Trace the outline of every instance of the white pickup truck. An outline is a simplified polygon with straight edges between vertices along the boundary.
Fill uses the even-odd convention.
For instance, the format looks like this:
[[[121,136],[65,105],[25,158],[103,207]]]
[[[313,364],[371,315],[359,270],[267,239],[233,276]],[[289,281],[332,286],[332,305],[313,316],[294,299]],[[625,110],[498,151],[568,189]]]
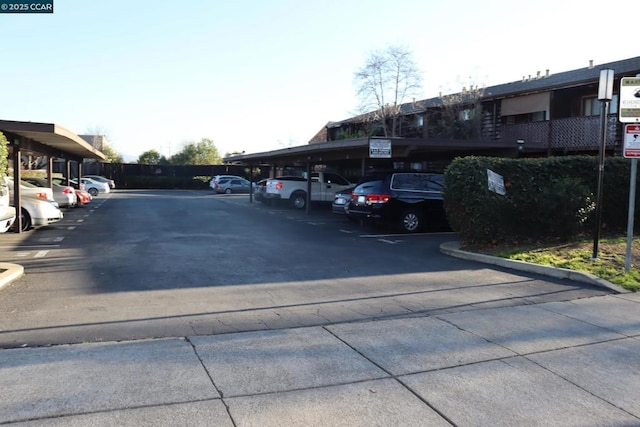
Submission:
[[[306,176],[297,177],[295,176],[283,176],[280,177],[268,179],[266,183],[265,195],[265,201],[280,200],[286,200],[290,202],[292,206],[298,209],[302,209],[306,207],[307,201],[307,180]],[[311,175],[311,201],[333,202],[335,193],[354,185],[339,174],[328,172],[313,172]]]

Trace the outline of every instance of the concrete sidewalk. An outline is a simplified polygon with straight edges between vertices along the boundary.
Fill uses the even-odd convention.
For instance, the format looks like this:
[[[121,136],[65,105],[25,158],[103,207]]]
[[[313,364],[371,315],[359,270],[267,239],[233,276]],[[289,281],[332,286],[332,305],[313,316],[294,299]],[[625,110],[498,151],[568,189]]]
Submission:
[[[640,293],[621,293],[569,301],[480,309],[424,316],[277,330],[162,339],[68,345],[0,350],[0,424],[82,426],[90,425],[323,426],[439,426],[590,425],[623,426],[640,425]],[[468,256],[449,246],[454,256]]]
[[[482,426],[546,425],[640,425],[640,294],[627,293],[572,301],[470,311],[426,317],[374,321],[318,327],[181,338],[0,350],[0,388],[3,392],[0,408],[0,423],[32,422],[19,425],[205,425],[306,426],[439,425]]]

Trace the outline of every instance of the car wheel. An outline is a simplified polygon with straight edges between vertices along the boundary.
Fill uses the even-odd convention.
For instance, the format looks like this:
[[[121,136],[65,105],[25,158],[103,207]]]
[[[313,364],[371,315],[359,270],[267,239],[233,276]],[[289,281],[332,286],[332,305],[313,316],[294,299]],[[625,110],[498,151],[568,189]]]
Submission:
[[[21,208],[21,219],[22,231],[28,231],[31,227],[32,223],[31,218],[28,212],[23,208]]]
[[[306,205],[306,193],[298,191],[299,192],[294,192],[291,196],[290,200],[293,207],[297,209],[304,209]]]
[[[407,232],[415,232],[419,230],[421,226],[421,218],[418,212],[414,210],[408,210],[403,212],[400,219],[400,224],[402,229]]]
[[[88,189],[89,194],[93,197],[96,197],[98,194],[98,190],[92,187]]]
[[[225,189],[224,193],[227,194],[231,194],[232,192],[231,188],[226,188],[228,189]]]

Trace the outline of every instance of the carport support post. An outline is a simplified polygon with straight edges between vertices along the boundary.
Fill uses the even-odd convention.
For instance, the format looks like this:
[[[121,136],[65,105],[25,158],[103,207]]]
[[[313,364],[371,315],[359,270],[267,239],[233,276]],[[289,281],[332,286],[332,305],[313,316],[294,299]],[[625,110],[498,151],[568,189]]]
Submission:
[[[13,148],[12,152],[13,156],[12,160],[14,172],[13,183],[14,187],[13,191],[14,195],[14,204],[16,215],[14,230],[15,233],[22,233],[21,196],[20,192],[21,170],[20,140],[16,138],[13,141]]]
[[[306,205],[306,213],[309,214],[310,212],[311,193],[312,185],[311,168],[311,164],[310,160],[307,160],[306,166],[307,178],[307,184]]]
[[[251,204],[253,201],[253,193],[254,189],[253,184],[254,179],[253,170],[253,166],[251,163],[249,166],[250,189],[249,196],[249,200]]]
[[[49,155],[47,159],[48,160],[47,171],[47,181],[49,184],[49,188],[52,188],[53,184],[52,180],[53,164],[54,157],[50,155]]]
[[[65,177],[67,180],[66,185],[72,185],[69,181],[71,178],[71,162],[69,159],[65,159],[65,168],[66,172],[65,173]]]

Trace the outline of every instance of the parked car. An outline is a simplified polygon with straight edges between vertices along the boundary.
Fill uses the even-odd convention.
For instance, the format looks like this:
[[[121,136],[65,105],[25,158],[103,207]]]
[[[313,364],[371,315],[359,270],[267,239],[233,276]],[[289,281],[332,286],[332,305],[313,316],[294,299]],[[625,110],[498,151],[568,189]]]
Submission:
[[[13,225],[16,218],[16,211],[14,207],[10,205],[10,198],[8,186],[4,183],[0,183],[0,233],[6,232]]]
[[[67,208],[76,206],[78,202],[74,187],[52,183],[51,187],[53,191],[53,198],[58,204],[60,208]],[[47,179],[43,178],[25,177],[21,179],[38,187],[49,188],[49,184]]]
[[[74,189],[78,200],[78,205],[85,205],[91,202],[92,198],[92,196],[87,192],[83,190],[78,189]]]
[[[108,184],[111,190],[115,189],[115,181],[106,177],[98,175],[83,175],[83,178],[88,178],[98,182],[100,182]]]
[[[209,183],[210,188],[211,188],[216,191],[216,184],[222,179],[228,178],[245,179],[241,177],[233,175],[217,175],[212,177]]]
[[[371,177],[363,180],[353,190],[351,199],[346,210],[347,215],[355,219],[380,221],[389,223],[399,226],[404,232],[414,232],[424,229],[428,225],[442,227],[447,225],[443,204],[443,196],[444,178],[443,174],[412,172],[394,172]]]
[[[110,193],[110,187],[108,184],[95,181],[89,178],[83,177],[81,179],[81,184],[83,184],[84,188],[92,197],[96,197],[101,193]],[[78,184],[77,178],[72,179],[68,181],[77,186]]]
[[[254,185],[253,195],[254,199],[258,201],[263,202],[265,201],[266,185],[267,179],[262,179],[257,182]]]
[[[55,202],[53,195],[53,190],[48,187],[40,187],[32,184],[21,179],[20,186],[20,192],[21,196],[27,197],[27,196],[46,201]],[[13,178],[5,177],[5,182],[9,189],[11,204],[13,204],[14,196],[14,183]],[[57,202],[56,205],[57,208]]]
[[[34,227],[39,227],[49,225],[63,219],[63,213],[59,208],[58,203],[54,201],[52,189],[48,188],[38,187],[21,180],[20,188],[21,198],[21,208],[20,210],[22,231],[26,231]],[[10,203],[15,206],[13,190],[13,179],[9,178],[4,178],[9,189]],[[15,228],[17,221],[15,221],[11,228]]]
[[[337,214],[346,215],[346,208],[351,199],[353,190],[356,188],[353,186],[339,191],[335,195],[334,200],[332,204],[332,212]]]
[[[243,178],[237,177],[229,178],[231,177],[225,177],[218,180],[215,184],[214,190],[218,193],[223,193],[227,194],[236,193],[249,193],[251,186],[251,182]]]
[[[23,196],[21,199],[21,221],[22,231],[26,231],[34,227],[47,226],[63,219],[64,215],[62,211],[58,207],[56,202],[45,200],[35,198],[31,196]],[[17,220],[13,225],[12,228],[16,225]]]

